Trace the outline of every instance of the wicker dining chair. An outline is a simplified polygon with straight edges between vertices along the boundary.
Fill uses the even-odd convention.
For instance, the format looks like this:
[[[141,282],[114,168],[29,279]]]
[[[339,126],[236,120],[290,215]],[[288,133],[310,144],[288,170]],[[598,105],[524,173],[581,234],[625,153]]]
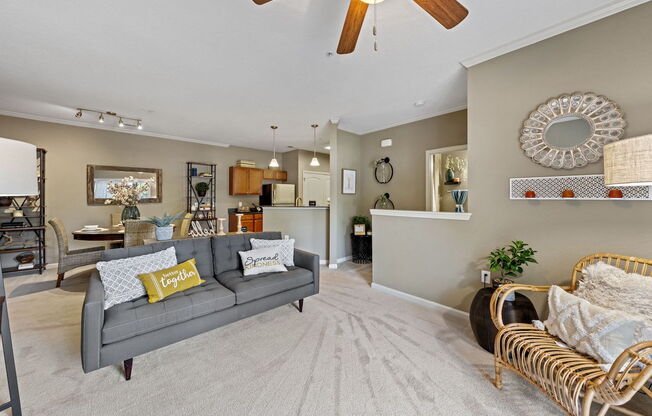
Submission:
[[[65,273],[73,269],[83,266],[97,263],[101,258],[101,252],[106,248],[99,246],[73,250],[69,249],[67,233],[65,227],[61,221],[56,218],[52,218],[49,223],[55,231],[58,247],[58,261],[57,270],[58,276],[56,286],[58,288],[63,280]]]
[[[124,223],[125,230],[124,237],[124,247],[130,247],[144,245],[144,240],[149,239],[155,239],[155,227],[153,224],[147,223],[141,220],[126,220]]]
[[[494,355],[496,376],[494,382],[497,388],[502,388],[502,368],[508,369],[518,373],[545,393],[571,416],[590,416],[592,402],[603,404],[596,416],[604,416],[610,408],[621,413],[629,415],[642,415],[620,406],[626,403],[639,391],[652,397],[652,392],[646,385],[652,378],[652,340],[639,343],[624,350],[606,372],[595,360],[574,350],[560,346],[559,339],[529,324],[520,323],[504,324],[500,312],[508,295],[516,291],[548,292],[551,286],[531,286],[519,284],[510,284],[499,287],[492,297],[490,307],[492,319],[499,331],[495,339]],[[652,278],[652,260],[611,254],[593,254],[580,260],[574,267],[570,285],[561,288],[570,292],[577,290],[578,281],[582,279],[582,269],[590,264],[602,261],[631,273],[638,273]]]
[[[122,221],[122,214],[120,213],[112,213],[110,214],[111,222],[110,226],[112,227],[116,226],[121,225]]]

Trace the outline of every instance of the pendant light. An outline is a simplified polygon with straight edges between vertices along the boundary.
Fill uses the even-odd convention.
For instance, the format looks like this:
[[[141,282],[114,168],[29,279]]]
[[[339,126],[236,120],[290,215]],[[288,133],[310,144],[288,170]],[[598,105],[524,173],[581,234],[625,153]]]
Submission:
[[[313,157],[310,163],[310,166],[315,167],[321,166],[316,156],[316,128],[319,126],[316,124],[312,124],[311,126],[313,129]]]
[[[276,130],[278,126],[273,125],[269,127],[272,129],[273,133],[273,157],[269,164],[269,167],[275,168],[279,168],[279,164],[276,158],[276,156],[275,149],[276,151],[275,142],[275,136]]]

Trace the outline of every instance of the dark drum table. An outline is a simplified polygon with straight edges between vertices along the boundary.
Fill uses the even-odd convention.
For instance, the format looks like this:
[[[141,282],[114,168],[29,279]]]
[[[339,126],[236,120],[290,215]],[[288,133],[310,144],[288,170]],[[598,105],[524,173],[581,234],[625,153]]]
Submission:
[[[352,233],[351,235],[352,247],[352,260],[354,263],[363,264],[372,263],[372,235],[356,235]]]
[[[486,287],[477,292],[472,302],[470,309],[470,322],[475,337],[480,346],[490,353],[494,353],[494,340],[498,332],[491,318],[490,305],[491,298],[495,290],[493,287]],[[538,315],[530,299],[517,292],[514,301],[505,301],[503,306],[502,317],[505,324],[518,322],[523,323],[530,323],[534,320],[539,320]]]

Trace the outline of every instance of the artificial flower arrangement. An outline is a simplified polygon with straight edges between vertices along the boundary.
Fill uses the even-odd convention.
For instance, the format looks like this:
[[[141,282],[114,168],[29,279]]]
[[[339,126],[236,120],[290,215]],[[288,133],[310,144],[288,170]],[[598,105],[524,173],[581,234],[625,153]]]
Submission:
[[[136,206],[145,193],[149,190],[150,186],[148,183],[139,183],[131,176],[123,178],[120,182],[109,181],[107,188],[112,197],[106,200],[104,204],[111,204],[124,206],[121,219],[124,223],[125,220],[140,219],[140,212]]]

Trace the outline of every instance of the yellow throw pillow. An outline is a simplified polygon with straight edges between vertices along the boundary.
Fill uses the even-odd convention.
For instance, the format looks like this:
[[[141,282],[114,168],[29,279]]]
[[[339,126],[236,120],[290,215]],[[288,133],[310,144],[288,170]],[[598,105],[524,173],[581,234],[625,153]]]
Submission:
[[[167,269],[150,273],[140,274],[137,277],[143,284],[149,297],[149,303],[155,303],[175,293],[183,291],[199,285],[206,282],[201,278],[195,265],[196,261],[194,258]]]

